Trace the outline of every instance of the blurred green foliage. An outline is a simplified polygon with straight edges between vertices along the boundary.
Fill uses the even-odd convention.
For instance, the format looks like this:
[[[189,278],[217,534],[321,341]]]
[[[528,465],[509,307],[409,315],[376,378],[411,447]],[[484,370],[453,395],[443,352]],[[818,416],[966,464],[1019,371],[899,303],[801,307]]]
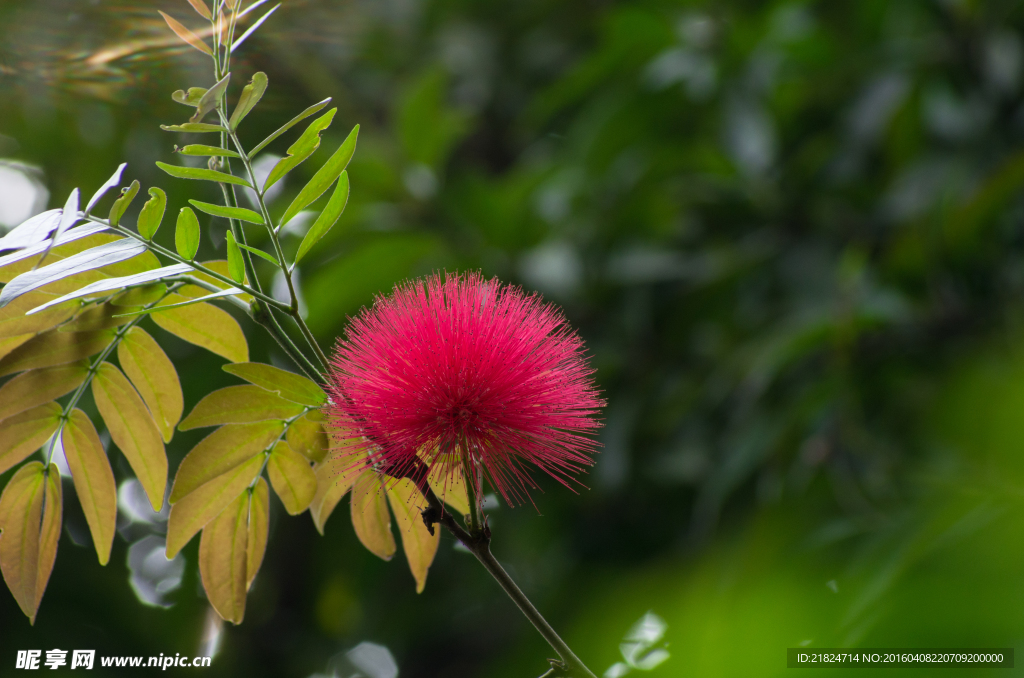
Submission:
[[[1024,481],[1024,236],[1023,18],[1017,2],[866,0],[857,3],[528,0],[521,2],[288,0],[240,53],[238,83],[258,69],[269,74],[270,90],[246,122],[252,144],[306,105],[333,95],[342,123],[327,133],[327,150],[357,121],[362,127],[347,212],[299,270],[311,327],[326,342],[344,330],[345,319],[401,278],[441,269],[478,269],[539,291],[562,307],[588,343],[608,403],[602,453],[578,496],[546,482],[532,505],[493,511],[494,550],[585,661],[598,673],[621,659],[618,641],[648,609],[665,618],[671,658],[650,675],[757,676],[785,673],[785,648],[800,645],[1024,647],[1024,523],[1020,520]],[[306,518],[287,519],[275,505],[266,564],[252,591],[246,622],[226,631],[211,675],[303,676],[325,671],[330,657],[367,639],[390,647],[404,676],[524,676],[541,674],[546,648],[477,565],[444,540],[424,594],[417,596],[405,565],[374,560],[337,518],[320,539]],[[130,163],[125,177],[167,189],[170,213],[184,205],[186,191],[156,171],[175,141],[156,126],[185,119],[170,90],[205,85],[203,57],[167,42],[156,6],[185,18],[186,3],[74,2],[0,3],[0,155],[39,166],[53,197],[99,185],[122,159]],[[118,539],[110,565],[101,570],[68,530],[35,628],[28,627],[10,596],[0,596],[0,667],[22,648],[95,648],[102,654],[198,653],[205,611],[191,544],[184,579],[168,610],[142,606],[126,583],[126,541]],[[209,388],[230,383],[209,354],[175,343],[188,408]],[[280,213],[329,151],[323,149],[289,179],[271,207]],[[205,222],[200,257],[224,254],[224,243]],[[253,360],[278,360],[269,341],[252,331]],[[198,436],[180,433],[169,448],[173,467]],[[297,249],[303,229],[296,219],[286,245]]]

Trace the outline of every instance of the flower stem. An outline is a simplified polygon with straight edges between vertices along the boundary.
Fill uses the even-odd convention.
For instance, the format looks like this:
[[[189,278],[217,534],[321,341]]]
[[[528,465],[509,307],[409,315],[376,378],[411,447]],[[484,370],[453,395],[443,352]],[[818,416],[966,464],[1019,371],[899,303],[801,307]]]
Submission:
[[[563,675],[575,678],[597,678],[560,637],[491,553],[490,546],[491,534],[485,518],[481,529],[468,532],[457,522],[451,512],[445,509],[439,498],[425,482],[419,481],[426,476],[426,469],[417,464],[409,477],[420,485],[429,506],[423,513],[423,520],[432,534],[434,523],[440,523],[470,551],[498,583],[559,657],[559,661],[551,660],[553,672],[544,675]],[[422,476],[417,480],[416,475]]]

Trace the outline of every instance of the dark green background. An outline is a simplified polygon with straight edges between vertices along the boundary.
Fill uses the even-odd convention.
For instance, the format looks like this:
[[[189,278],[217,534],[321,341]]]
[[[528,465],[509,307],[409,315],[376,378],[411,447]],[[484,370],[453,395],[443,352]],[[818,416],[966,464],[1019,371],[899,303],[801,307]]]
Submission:
[[[329,95],[340,109],[320,152],[285,181],[277,214],[356,122],[362,125],[347,213],[299,269],[311,326],[328,345],[358,309],[400,279],[440,270],[478,270],[541,292],[562,307],[587,342],[607,406],[602,452],[578,495],[546,481],[530,505],[493,512],[494,551],[595,673],[621,660],[617,643],[648,609],[665,618],[671,658],[651,676],[764,676],[785,674],[786,647],[1024,647],[1024,129],[1022,11],[1017,1],[861,0],[854,2],[678,2],[397,0],[287,1],[237,56],[232,96],[255,69],[269,74],[270,90],[241,133],[251,145],[303,108]],[[209,676],[305,676],[326,671],[329,658],[367,639],[391,648],[404,676],[540,676],[550,651],[478,566],[445,536],[424,593],[418,597],[402,556],[384,564],[359,546],[341,508],[320,538],[306,515],[291,519],[274,503],[268,552],[242,626],[228,629]],[[0,155],[39,165],[56,207],[76,185],[88,196],[123,159],[128,177],[168,190],[170,215],[189,197],[216,201],[214,191],[158,173],[153,161],[171,161],[174,138],[156,126],[187,118],[169,91],[210,84],[209,61],[195,51],[136,43],[117,59],[96,58],[108,48],[168,35],[155,9],[197,20],[185,2],[0,1]],[[102,655],[196,654],[207,608],[196,574],[197,540],[184,551],[189,566],[170,610],[144,607],[127,584],[126,542],[118,537],[107,568],[65,536],[35,627],[30,627],[9,594],[0,591],[0,675],[11,674],[16,649],[95,648]],[[168,340],[182,376],[187,409],[209,390],[232,382],[211,354]],[[223,223],[204,220],[203,256],[223,256]],[[247,324],[254,360],[271,360],[271,341]],[[173,467],[200,435],[189,432],[168,446]],[[994,671],[948,669],[927,674],[967,676]]]

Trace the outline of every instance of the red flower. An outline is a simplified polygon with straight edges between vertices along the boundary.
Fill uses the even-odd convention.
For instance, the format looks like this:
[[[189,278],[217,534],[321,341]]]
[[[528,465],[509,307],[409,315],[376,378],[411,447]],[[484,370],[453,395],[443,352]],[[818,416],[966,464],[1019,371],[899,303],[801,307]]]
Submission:
[[[596,391],[580,338],[568,327],[561,312],[519,289],[474,274],[435,276],[396,286],[391,297],[380,297],[352,321],[344,338],[338,341],[332,363],[328,419],[338,445],[363,451],[389,475],[400,476],[412,469],[418,452],[432,465],[468,465],[476,475],[480,468],[505,501],[520,500],[534,484],[525,466],[532,463],[567,486],[571,475],[592,464],[598,443],[590,436],[601,424],[593,417],[604,403]]]

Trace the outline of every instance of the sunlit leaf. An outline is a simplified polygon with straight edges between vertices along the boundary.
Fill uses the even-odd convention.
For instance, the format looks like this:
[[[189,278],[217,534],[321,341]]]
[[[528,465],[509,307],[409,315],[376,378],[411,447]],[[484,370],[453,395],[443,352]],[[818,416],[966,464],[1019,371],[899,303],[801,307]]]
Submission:
[[[0,358],[2,358],[27,341],[32,338],[35,334],[25,334],[8,337],[4,337],[0,336]]]
[[[48,474],[41,462],[30,462],[17,471],[8,483],[0,497],[0,570],[7,585],[25,615],[34,623],[39,604],[46,587],[56,554],[62,511],[59,472],[52,464]]]
[[[0,421],[0,438],[3,442],[0,452],[0,473],[4,473],[40,448],[56,430],[63,409],[55,402],[51,402],[33,408]]]
[[[87,215],[91,213],[93,208],[105,194],[109,189],[119,185],[123,172],[128,163],[121,163],[112,175],[93,195],[88,202],[84,212]],[[0,249],[3,249],[2,244],[0,244]]]
[[[81,360],[101,351],[109,344],[115,334],[113,330],[90,332],[67,333],[51,330],[37,336],[23,344],[0,360],[0,377],[27,370],[53,366]]]
[[[368,550],[384,560],[391,560],[396,550],[396,546],[391,529],[390,515],[387,506],[386,493],[379,475],[369,468],[357,477],[352,490],[351,515],[353,524],[357,537]]]
[[[31,269],[39,261],[32,259],[50,249],[51,239],[40,242],[0,257],[0,282],[7,282],[16,275]],[[72,229],[61,238],[61,244],[52,248],[54,252],[71,245],[77,241],[87,242],[91,245],[97,244],[95,240],[103,236],[97,235],[109,229],[108,225],[98,224],[89,224]],[[57,258],[52,253],[47,257],[51,259]],[[79,248],[75,251],[80,251],[85,248]]]
[[[259,422],[261,423],[227,425],[218,429],[199,442],[182,461],[176,473],[169,500],[173,505],[203,485],[233,470],[269,448],[280,437],[284,427],[281,422]]]
[[[210,215],[230,219],[235,219],[251,223],[262,225],[265,223],[261,215],[255,211],[244,208],[223,206],[190,199],[189,202],[200,211]]]
[[[320,135],[331,123],[337,111],[336,107],[332,108],[327,113],[313,121],[293,144],[286,151],[287,155],[277,162],[269,174],[261,190],[266,191],[289,172],[307,159],[320,145]]]
[[[295,197],[281,218],[280,223],[285,225],[299,212],[321,196],[339,177],[348,165],[355,152],[360,125],[356,125],[346,139]]]
[[[122,372],[108,361],[99,366],[91,385],[95,404],[115,445],[122,451],[146,492],[154,511],[160,511],[163,504],[168,468],[166,455],[160,433],[146,406]]]
[[[338,179],[336,187],[327,205],[307,232],[302,241],[295,257],[294,263],[298,264],[317,242],[327,234],[343,213],[348,201],[350,188],[347,171],[343,171]]]
[[[140,184],[138,180],[134,180],[130,186],[122,190],[121,196],[115,200],[110,210],[108,220],[111,225],[115,226],[119,225],[120,220],[137,194],[140,188]]]
[[[428,570],[436,554],[440,538],[440,529],[434,529],[432,535],[423,521],[422,512],[427,506],[426,500],[412,481],[406,478],[387,483],[387,493],[389,502],[395,517],[408,563],[415,580],[417,593],[421,593],[424,588]]]
[[[184,155],[210,157],[208,156],[238,158],[242,157],[237,152],[216,146],[200,145],[191,144],[175,150]]]
[[[299,122],[310,116],[315,114],[327,106],[332,99],[329,97],[309,107],[296,116],[283,126],[275,131],[251,150],[249,154],[251,158],[255,157],[260,151],[277,138]]]
[[[191,117],[189,122],[194,123],[199,123],[208,113],[216,108],[226,92],[230,80],[231,74],[227,73],[223,78],[205,92],[199,100],[195,114]]]
[[[137,220],[137,228],[140,235],[147,240],[152,240],[160,226],[165,212],[166,202],[166,194],[162,189],[155,187],[149,189],[150,198],[143,206]]]
[[[431,465],[428,480],[429,486],[436,496],[463,515],[469,514],[470,510],[467,490],[462,472],[458,465],[452,465],[446,469],[444,464],[436,463]]]
[[[204,123],[183,123],[179,125],[160,125],[160,128],[165,131],[188,133],[202,133],[227,132],[227,129],[219,125]]]
[[[225,365],[221,368],[227,372],[269,391],[273,392],[288,400],[310,407],[319,407],[326,403],[327,399],[326,393],[314,382],[301,375],[278,368],[274,366],[261,363],[238,363]]]
[[[153,313],[151,316],[158,326],[186,341],[222,356],[232,362],[248,362],[248,348],[245,336],[237,322],[230,314],[207,303],[200,303],[183,309],[172,309]],[[165,299],[166,305],[188,301],[179,295],[171,295]],[[0,361],[0,370],[4,362]]]
[[[89,527],[100,564],[104,565],[108,562],[116,525],[116,511],[117,495],[115,482],[109,462],[95,429],[87,415],[79,409],[74,409],[62,432],[61,441],[77,494]]]
[[[139,315],[150,314],[158,311],[163,312],[205,302],[210,300],[239,295],[243,291],[239,288],[229,288],[229,289],[213,293],[200,297],[187,299],[178,303],[161,305],[144,309],[130,310],[124,312],[118,315],[119,318],[130,318]]]
[[[75,187],[70,194],[62,211],[60,220],[54,233],[51,239],[46,245],[36,265],[37,267],[41,266],[47,258],[52,248],[59,242],[63,241],[62,237],[64,233],[74,225],[79,219],[77,214],[79,206],[79,189]]]
[[[198,220],[191,208],[185,207],[180,210],[176,223],[175,238],[175,245],[177,253],[184,259],[193,260],[198,250],[200,238],[200,228]]]
[[[198,107],[200,101],[207,90],[206,88],[196,87],[190,87],[187,91],[183,90],[177,90],[171,94],[172,100],[181,104],[193,107]]]
[[[19,249],[40,243],[46,240],[61,221],[62,209],[53,209],[34,216],[12,229],[0,239],[0,252],[13,249]]]
[[[146,251],[146,245],[131,238],[125,238],[93,248],[38,269],[25,272],[12,280],[0,290],[0,308],[22,295],[28,292],[79,273],[96,269],[123,261],[139,255]]]
[[[367,467],[362,458],[348,454],[335,454],[316,466],[314,470],[317,481],[317,489],[309,508],[311,516],[318,531],[323,535],[325,524],[342,497],[349,491]]]
[[[305,510],[311,504],[317,489],[317,479],[307,459],[290,448],[286,442],[280,441],[274,447],[269,458],[267,469],[271,484],[289,515],[297,515]]]
[[[281,6],[280,3],[269,10],[255,22],[238,38],[231,44],[230,53],[233,53],[239,47]]]
[[[237,129],[243,119],[247,116],[260,100],[266,91],[268,84],[268,79],[265,73],[261,72],[254,73],[250,82],[244,87],[237,104],[229,120],[229,124],[232,129]]]
[[[189,4],[204,18],[211,21],[212,16],[210,11],[203,0],[188,0]]]
[[[85,379],[89,369],[85,363],[74,363],[68,365],[32,370],[20,374],[9,380],[0,387],[0,421],[17,414],[57,399],[77,388]],[[7,441],[0,438],[0,446]]]
[[[238,424],[276,420],[285,420],[296,416],[304,411],[302,406],[284,399],[275,394],[256,386],[248,385],[237,385],[216,390],[204,397],[178,427],[182,431],[196,428],[227,424]]]
[[[177,178],[196,180],[202,180],[214,182],[240,185],[248,187],[248,182],[241,178],[230,174],[213,170],[202,168],[186,167],[171,165],[159,161],[155,164],[168,174]]]
[[[247,489],[246,489],[203,528],[199,548],[199,567],[203,586],[210,604],[222,618],[235,624],[240,624],[244,616],[246,598],[247,552],[250,494]]]
[[[122,368],[143,399],[159,429],[165,442],[170,441],[183,411],[183,399],[179,379],[173,364],[153,338],[141,328],[136,326],[130,329],[118,346],[118,359]]]
[[[197,36],[191,31],[179,22],[162,11],[158,10],[171,30],[182,40],[196,49],[208,55],[212,55],[212,50]]]
[[[294,421],[289,427],[287,434],[288,443],[292,448],[314,462],[321,462],[328,453],[329,443],[327,435],[321,423],[313,417],[313,412]]]
[[[39,313],[51,307],[73,299],[95,295],[106,292],[175,276],[190,272],[193,268],[187,264],[175,264],[159,268],[128,276],[104,279],[84,286],[72,292],[35,307],[28,311],[29,315]],[[143,301],[139,304],[126,304],[125,299],[134,300],[156,296],[156,294],[163,286],[158,285],[141,288],[147,291],[131,297],[131,291],[119,296],[113,303],[120,306],[148,304],[153,301]]]
[[[168,523],[166,554],[168,558],[173,558],[192,537],[215,517],[253,482],[263,465],[263,457],[257,456],[225,473],[220,475],[188,494],[172,506]]]
[[[246,589],[250,587],[259,570],[265,553],[269,529],[269,492],[266,481],[261,477],[252,491],[250,499],[249,516],[249,526],[247,544],[247,562]]]

